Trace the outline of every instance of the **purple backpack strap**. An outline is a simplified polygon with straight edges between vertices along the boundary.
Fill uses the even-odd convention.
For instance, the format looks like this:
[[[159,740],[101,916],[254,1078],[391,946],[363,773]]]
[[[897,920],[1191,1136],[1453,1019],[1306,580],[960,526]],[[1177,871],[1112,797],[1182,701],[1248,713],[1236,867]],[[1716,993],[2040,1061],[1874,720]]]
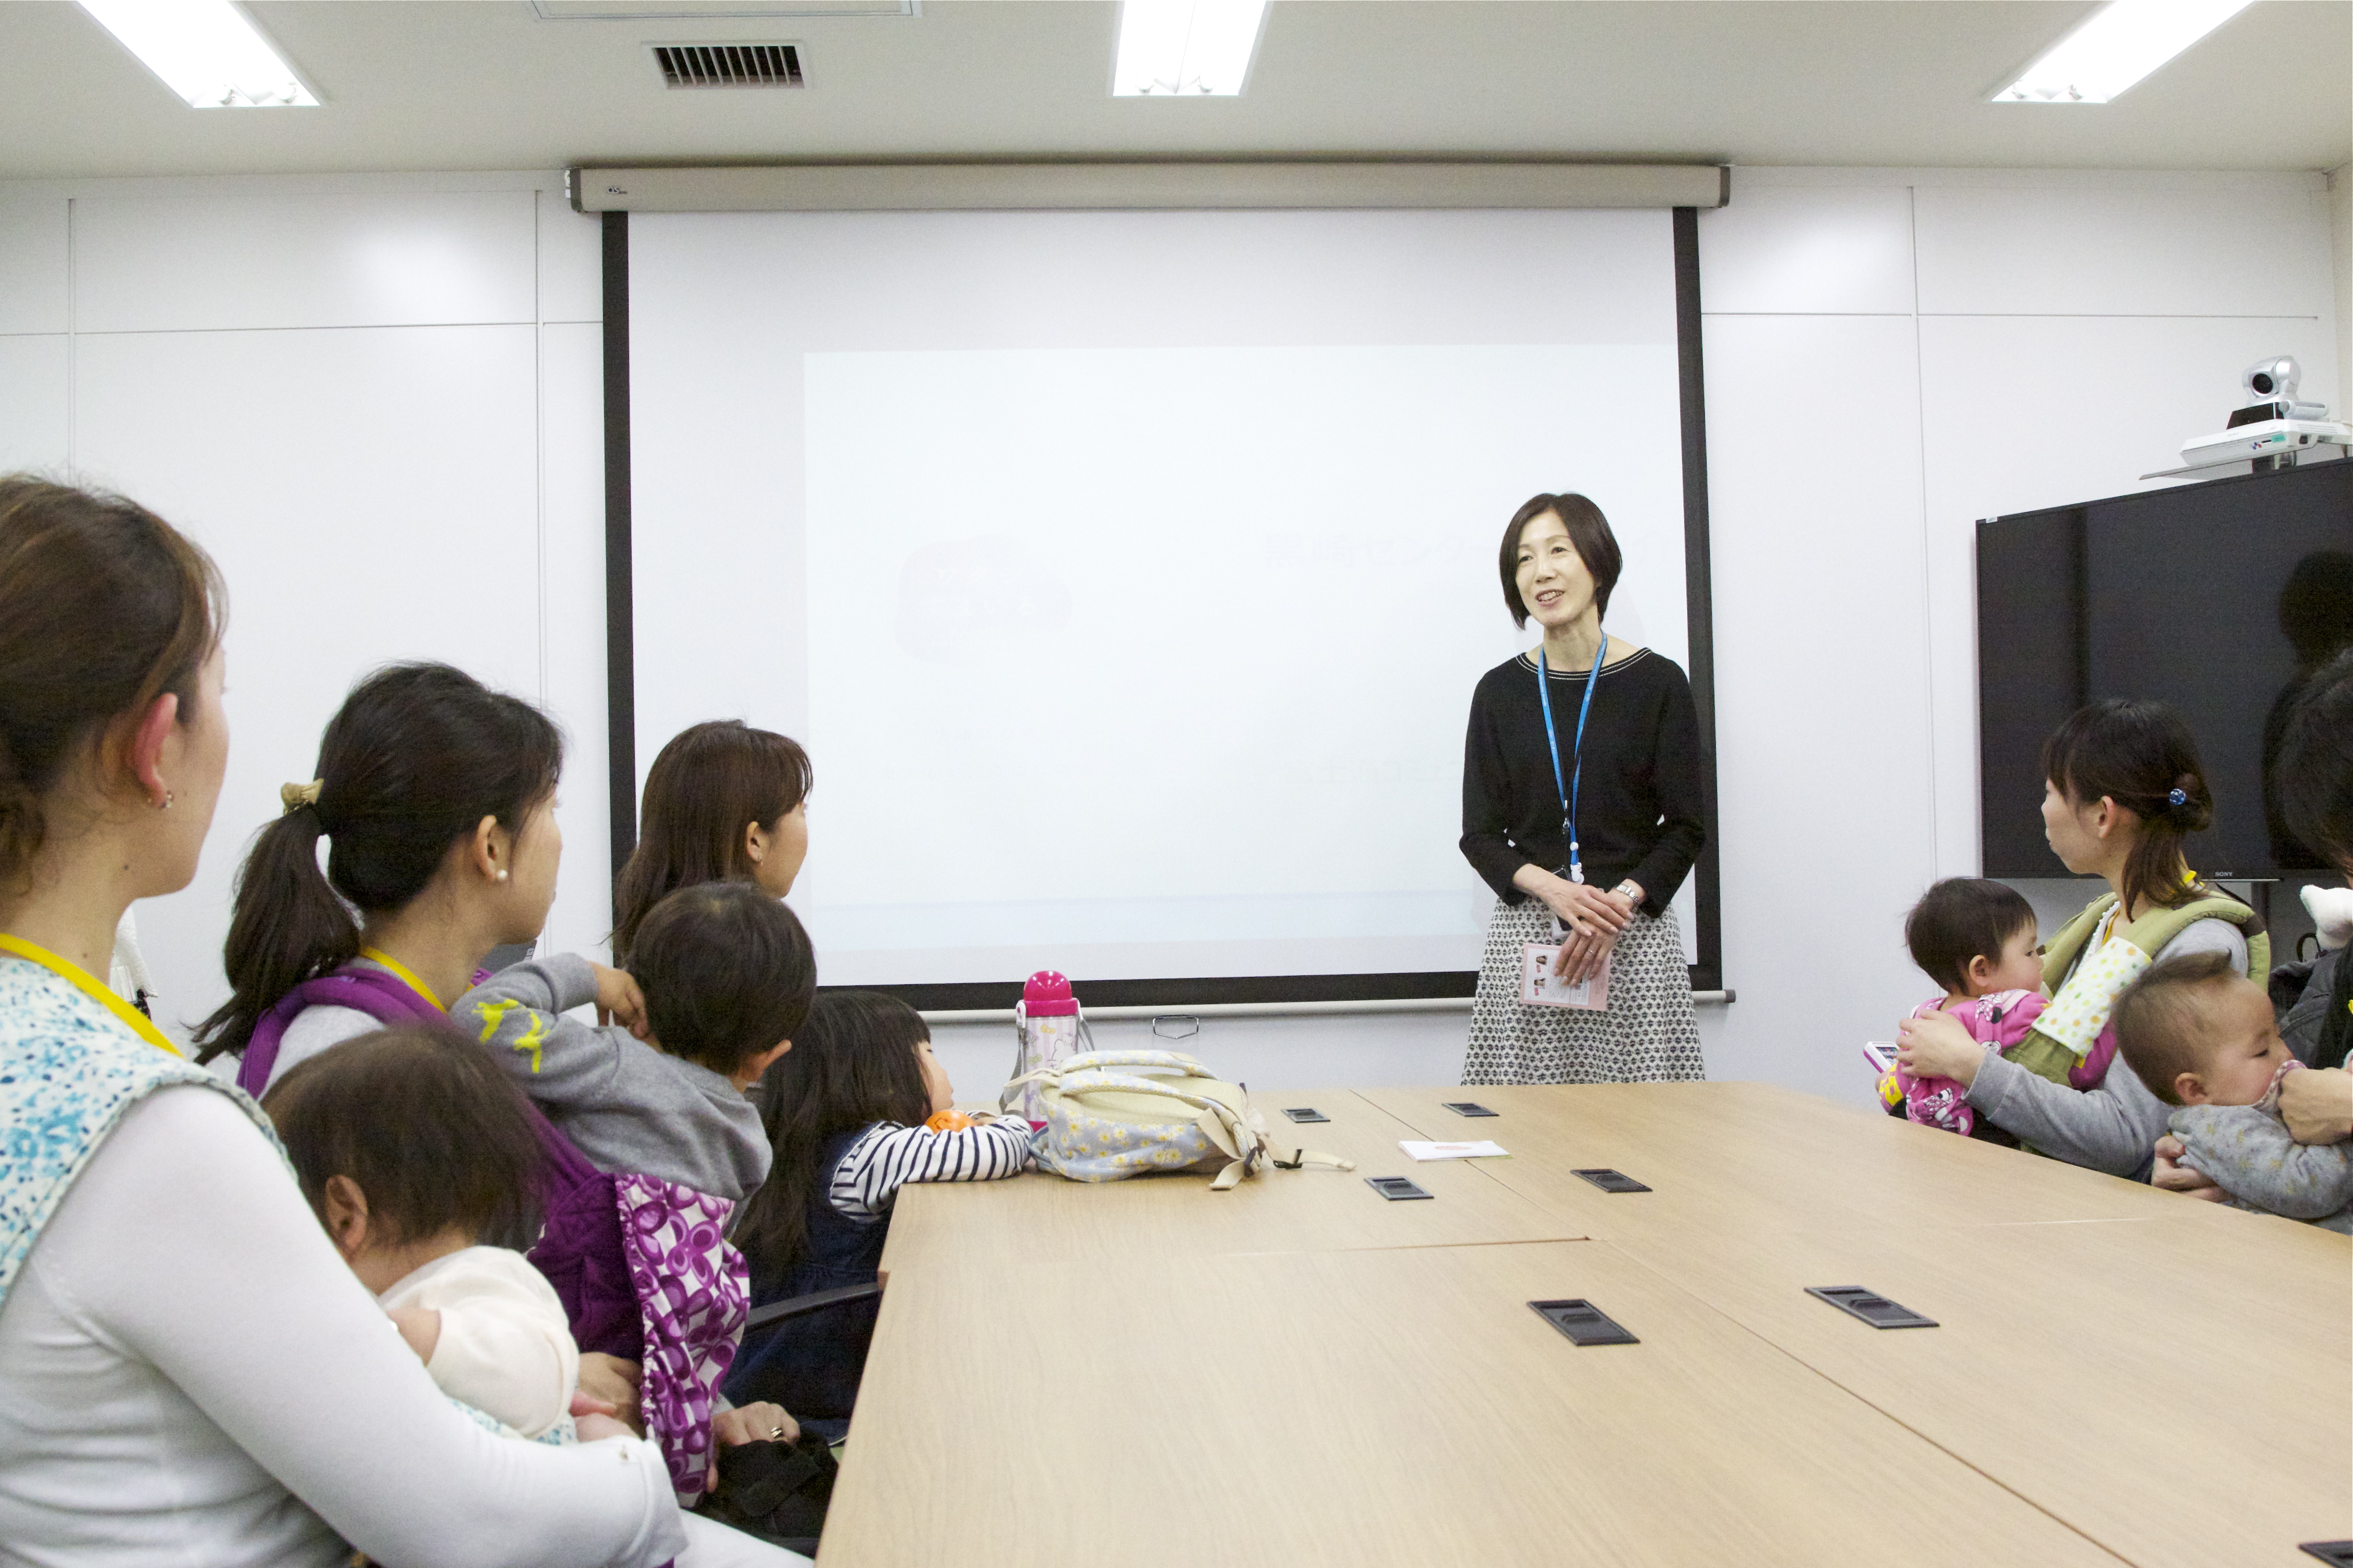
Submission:
[[[299,984],[267,1013],[257,1025],[242,1054],[237,1084],[258,1100],[266,1088],[288,1028],[301,1013],[315,1005],[339,1006],[363,1012],[386,1026],[413,1022],[447,1022],[447,1016],[396,976],[376,969],[349,966]]]
[[[624,1243],[614,1177],[596,1169],[534,1105],[532,1109],[545,1161],[540,1198],[544,1227],[527,1257],[556,1290],[579,1350],[642,1363],[644,1352],[641,1314]]]

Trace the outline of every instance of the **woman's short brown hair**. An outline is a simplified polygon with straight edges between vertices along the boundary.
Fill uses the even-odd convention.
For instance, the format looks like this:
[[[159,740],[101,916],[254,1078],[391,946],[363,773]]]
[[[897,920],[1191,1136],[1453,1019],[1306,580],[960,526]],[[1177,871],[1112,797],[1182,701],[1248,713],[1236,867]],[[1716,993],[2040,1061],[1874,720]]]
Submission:
[[[1574,493],[1536,494],[1515,512],[1504,534],[1499,553],[1499,569],[1505,603],[1517,626],[1525,626],[1529,616],[1517,587],[1517,556],[1523,531],[1528,523],[1547,513],[1557,516],[1595,584],[1595,603],[1599,613],[1606,616],[1609,601],[1623,567],[1622,552],[1601,510],[1586,497]]]
[[[44,801],[75,756],[114,718],[142,710],[166,691],[180,696],[182,723],[191,721],[196,675],[219,641],[226,596],[217,570],[205,552],[153,513],[123,497],[57,484],[20,474],[0,477],[0,882],[22,879],[48,837]]]

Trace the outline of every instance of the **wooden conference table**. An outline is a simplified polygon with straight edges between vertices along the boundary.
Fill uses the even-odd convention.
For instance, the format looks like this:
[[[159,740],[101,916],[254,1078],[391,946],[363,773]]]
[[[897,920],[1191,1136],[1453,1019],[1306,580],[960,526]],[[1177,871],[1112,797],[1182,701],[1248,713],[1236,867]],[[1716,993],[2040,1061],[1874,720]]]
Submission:
[[[887,1289],[819,1560],[823,1565],[1460,1564],[2306,1564],[2298,1542],[2353,1538],[2353,1241],[2287,1221],[2238,1213],[1755,1084],[1678,1084],[1551,1089],[1333,1090],[1257,1097],[1276,1138],[1356,1159],[1356,1171],[1273,1171],[1221,1194],[1198,1175],[1087,1186],[1048,1176],[902,1192],[884,1261]],[[1938,1328],[1879,1331],[1806,1294],[1804,1287],[1861,1284],[1938,1320]],[[1635,1345],[1575,1347],[1525,1303],[1584,1297],[1641,1338]],[[1510,1159],[1414,1163],[1396,1144],[1411,1138],[1494,1138]],[[1570,1173],[1596,1165],[1625,1170],[1654,1191],[1609,1195]],[[1406,1173],[1434,1198],[1388,1203],[1364,1178]],[[1464,1121],[1440,1102],[1473,1097],[1500,1114]],[[1333,1120],[1293,1129],[1278,1112],[1310,1104]]]

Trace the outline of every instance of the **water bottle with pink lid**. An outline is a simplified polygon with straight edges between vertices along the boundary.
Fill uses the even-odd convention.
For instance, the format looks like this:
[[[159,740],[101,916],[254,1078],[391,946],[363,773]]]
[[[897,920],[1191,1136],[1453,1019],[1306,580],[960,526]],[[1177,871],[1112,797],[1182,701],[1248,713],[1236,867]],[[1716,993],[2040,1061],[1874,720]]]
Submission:
[[[1018,1046],[1013,1079],[1057,1066],[1092,1045],[1082,1012],[1067,977],[1054,971],[1040,971],[1029,977],[1014,1015]],[[1039,1084],[1024,1084],[1019,1092],[1018,1110],[1036,1129],[1044,1127]]]

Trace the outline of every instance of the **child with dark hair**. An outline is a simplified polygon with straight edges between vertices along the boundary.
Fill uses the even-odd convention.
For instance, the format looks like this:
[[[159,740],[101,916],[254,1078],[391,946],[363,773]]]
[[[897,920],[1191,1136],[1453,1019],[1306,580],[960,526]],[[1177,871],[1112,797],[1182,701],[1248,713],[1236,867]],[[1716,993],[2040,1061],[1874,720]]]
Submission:
[[[1972,1039],[1991,1052],[2006,1051],[2024,1038],[2046,1004],[2039,990],[2042,975],[2036,916],[2022,896],[2001,883],[1982,879],[1949,878],[1934,884],[1907,915],[1904,933],[1914,962],[1944,993],[1922,1004],[1910,1016],[1919,1018],[1941,1013],[1958,1020]],[[1880,1093],[1892,1112],[1900,1109],[1909,1121],[1972,1136],[2003,1137],[1988,1124],[1981,1125],[1967,1100],[1967,1088],[1950,1077],[1915,1076],[1901,1067],[1882,1080]]]
[[[2123,1058],[2153,1095],[2174,1109],[2157,1154],[2207,1176],[2232,1206],[2306,1220],[2341,1233],[2353,1234],[2353,1144],[2304,1145],[2294,1142],[2278,1108],[2282,1084],[2301,1068],[2281,1037],[2265,990],[2239,975],[2225,953],[2200,952],[2162,961],[2147,970],[2120,995],[2114,1019]]]
[[[708,1483],[713,1400],[748,1315],[743,1258],[723,1238],[731,1213],[767,1175],[771,1145],[747,1091],[791,1047],[815,992],[815,953],[790,909],[749,882],[682,888],[654,906],[637,931],[628,975],[573,954],[522,963],[496,973],[460,998],[450,1014],[509,1074],[562,1134],[569,1160],[553,1173],[547,1225],[531,1258],[557,1288],[580,1347],[639,1364],[641,1408],[683,1498]],[[605,1026],[564,1015],[595,1002],[614,1015]]]
[[[526,1437],[562,1433],[578,1375],[578,1355],[554,1290],[520,1253],[485,1239],[525,1234],[543,1154],[528,1106],[493,1064],[447,1027],[403,1026],[360,1037],[312,1057],[280,1078],[263,1102],[293,1165],[300,1187],[343,1259],[383,1306],[440,1389]]]
[[[735,1235],[748,1259],[754,1304],[875,1281],[895,1196],[909,1183],[985,1181],[1019,1174],[1029,1163],[1030,1127],[1019,1118],[965,1117],[955,1111],[949,1078],[932,1052],[928,1027],[912,1006],[881,993],[847,991],[824,993],[813,1004],[794,1051],[768,1069],[758,1090],[762,1118],[775,1151],[768,1179],[746,1207]],[[814,1313],[771,1333],[729,1378],[730,1397],[772,1399],[807,1419],[838,1420],[850,1415],[874,1319],[871,1305]]]

